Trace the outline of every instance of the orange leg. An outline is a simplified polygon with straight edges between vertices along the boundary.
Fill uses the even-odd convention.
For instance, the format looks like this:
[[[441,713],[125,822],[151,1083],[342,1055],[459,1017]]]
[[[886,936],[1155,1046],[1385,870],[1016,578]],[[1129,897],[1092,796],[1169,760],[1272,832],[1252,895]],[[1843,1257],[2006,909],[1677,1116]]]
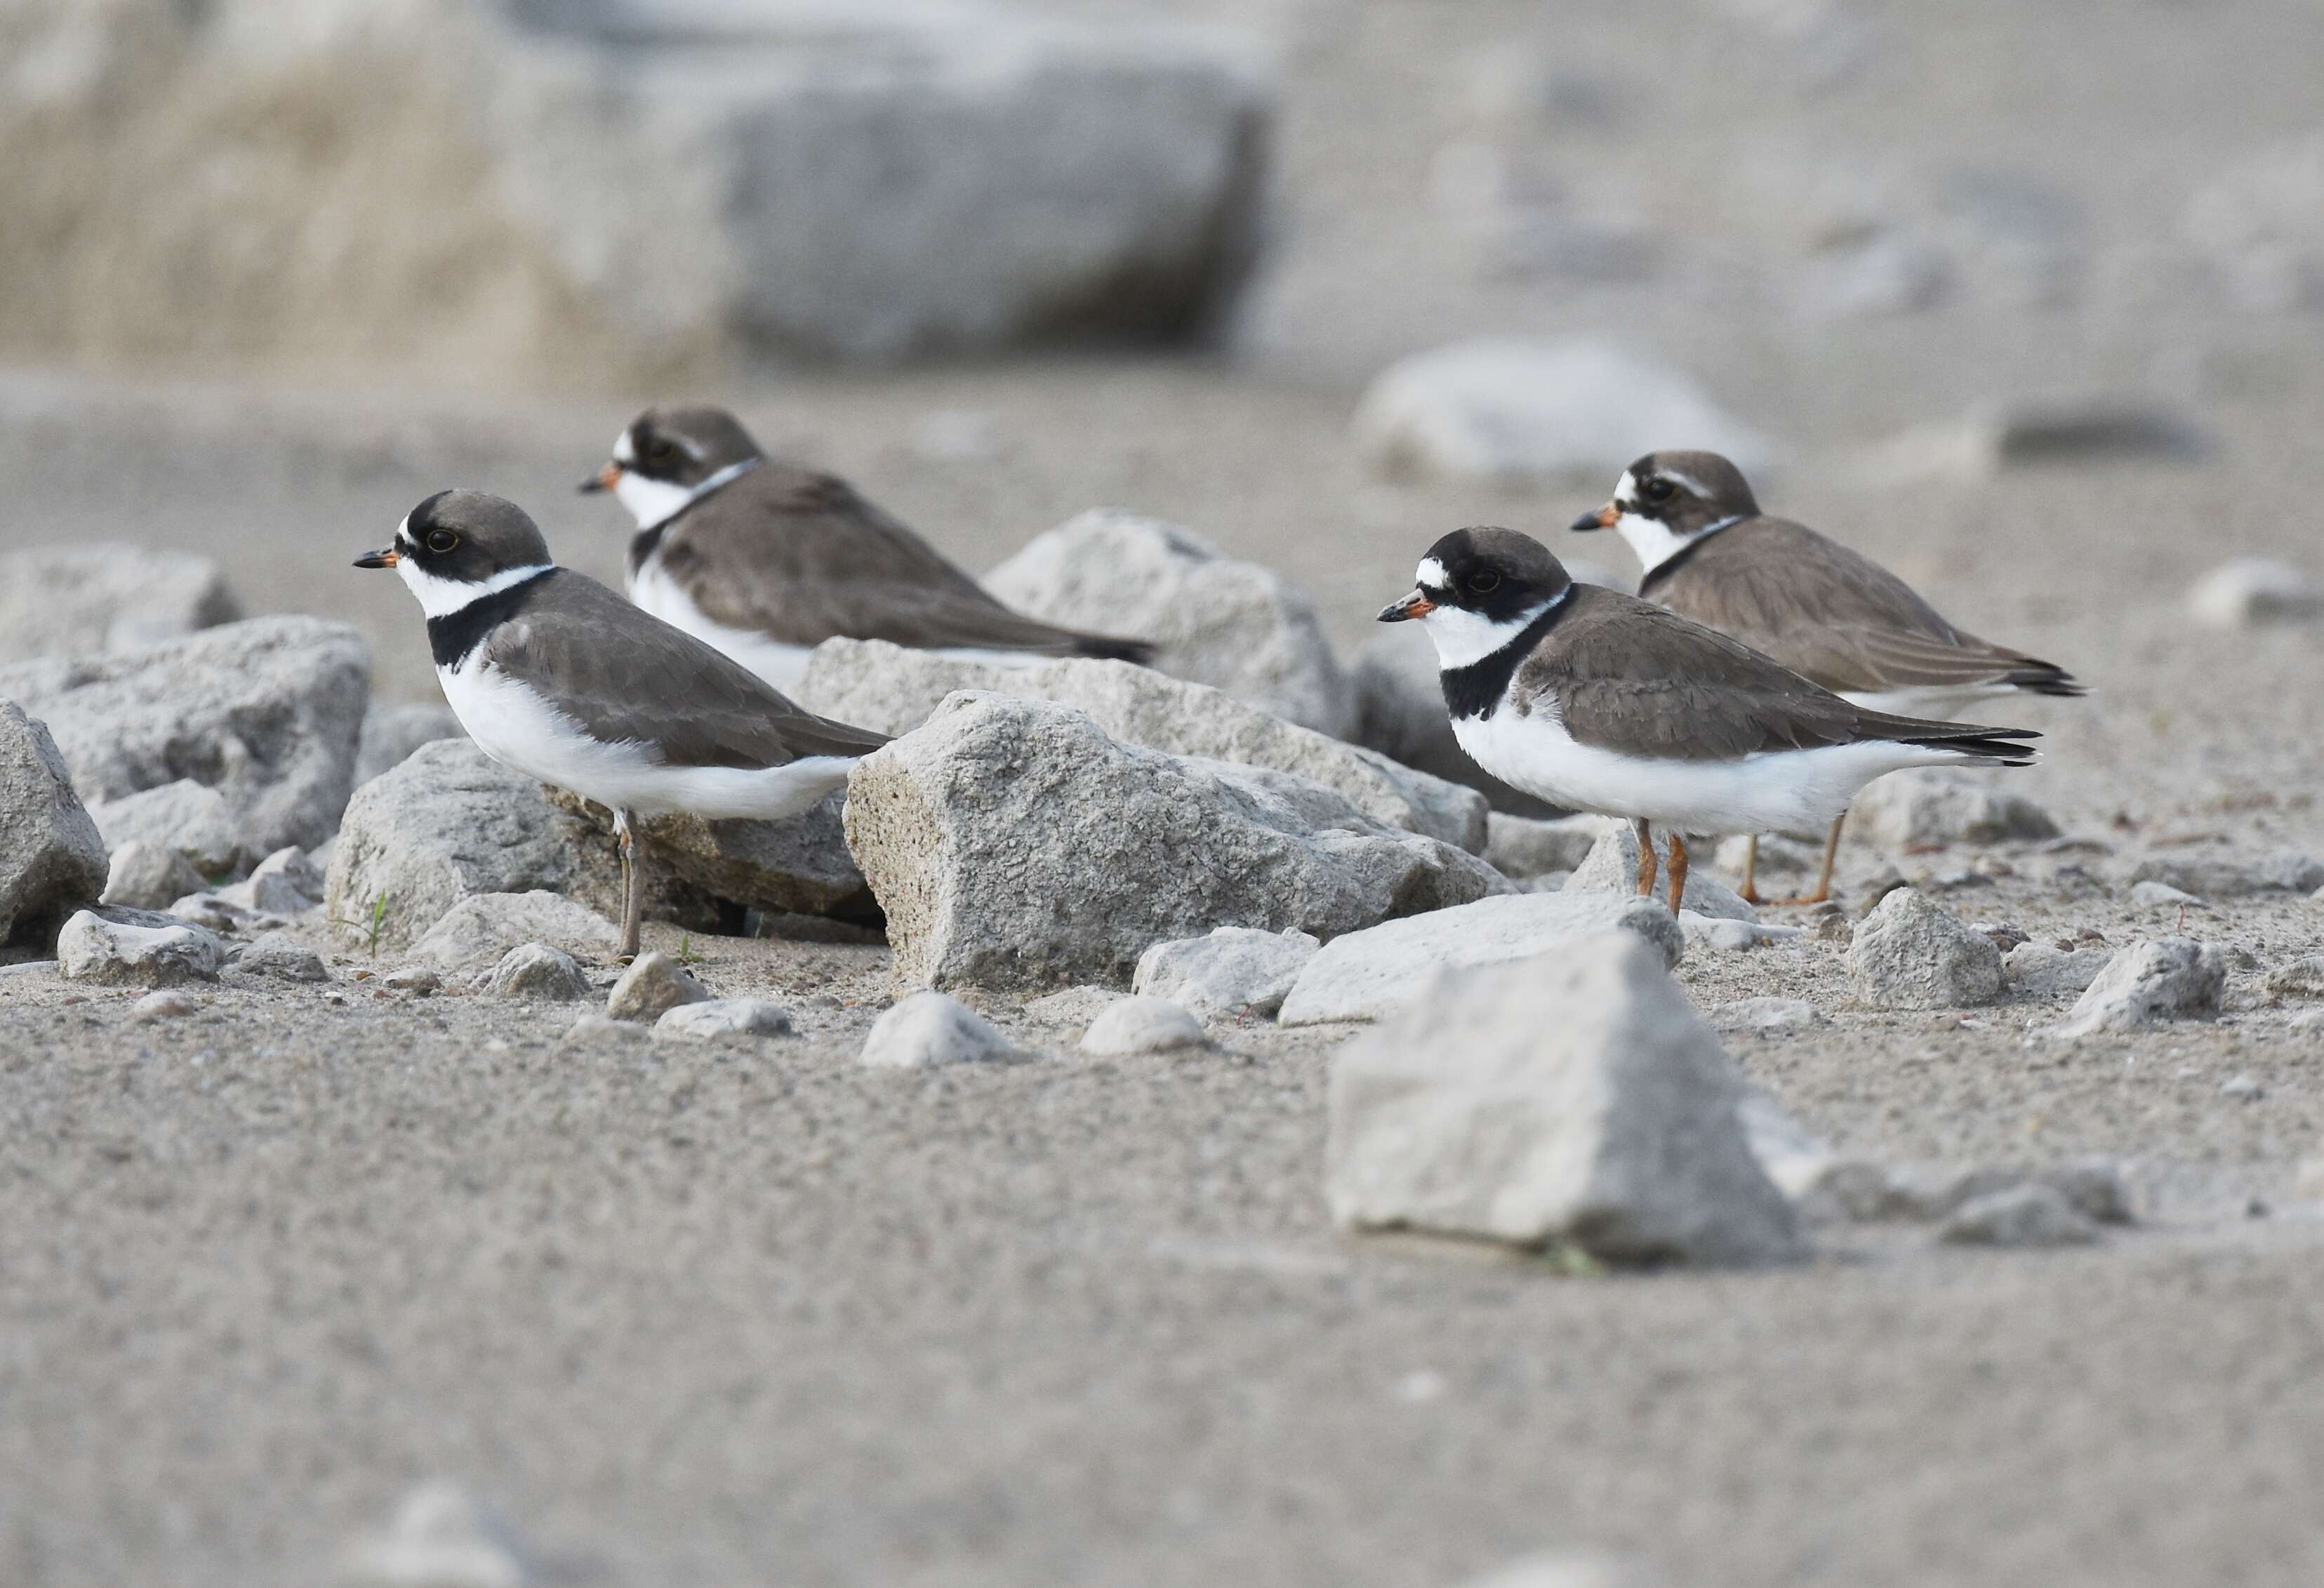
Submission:
[[[1740,888],[1737,891],[1738,896],[1748,903],[1757,904],[1762,902],[1756,890],[1756,869],[1758,844],[1758,836],[1753,835],[1748,840]]]
[[[1818,880],[1812,891],[1787,902],[1794,905],[1819,904],[1829,899],[1831,883],[1839,844],[1845,817],[1844,812],[1832,825],[1828,836]]]
[[[1657,858],[1654,845],[1651,824],[1643,818],[1633,818],[1633,826],[1638,845],[1639,855],[1637,892],[1642,897],[1651,897],[1654,892],[1657,872]]]
[[[1671,835],[1668,872],[1668,895],[1669,908],[1674,916],[1680,911],[1689,867],[1689,856],[1681,834],[1674,832]]]

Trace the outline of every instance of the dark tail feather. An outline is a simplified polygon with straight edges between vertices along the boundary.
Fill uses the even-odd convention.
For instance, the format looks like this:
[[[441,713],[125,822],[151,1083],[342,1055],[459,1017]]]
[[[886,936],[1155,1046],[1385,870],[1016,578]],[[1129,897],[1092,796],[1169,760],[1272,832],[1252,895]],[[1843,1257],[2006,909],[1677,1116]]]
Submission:
[[[1901,742],[1932,748],[1954,751],[2009,766],[2031,766],[2038,757],[2023,741],[2041,737],[2036,731],[1965,726],[1956,731],[1906,735]]]
[[[1149,665],[1155,648],[1151,642],[1093,634],[1076,634],[1074,642],[1075,653],[1080,656],[1105,660],[1119,660],[1142,666]]]
[[[2089,694],[2088,688],[2079,683],[2070,673],[2054,664],[2034,659],[2027,659],[2024,662],[2004,676],[2000,681],[2029,693],[2061,697],[2080,697]]]

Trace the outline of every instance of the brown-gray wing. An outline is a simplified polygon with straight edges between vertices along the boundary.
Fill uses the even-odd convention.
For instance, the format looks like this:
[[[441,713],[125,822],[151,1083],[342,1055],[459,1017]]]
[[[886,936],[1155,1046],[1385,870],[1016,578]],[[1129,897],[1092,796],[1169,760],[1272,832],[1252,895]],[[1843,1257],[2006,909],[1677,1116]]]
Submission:
[[[1514,681],[1522,700],[1553,694],[1565,727],[1577,742],[1629,756],[1688,761],[1731,761],[1762,752],[1847,743],[1859,737],[1865,712],[1747,646],[1665,608],[1591,586],[1576,586],[1573,610],[1554,629],[1546,644],[1519,668]]]
[[[770,462],[687,511],[661,545],[661,565],[712,620],[790,644],[811,646],[834,636],[884,640],[916,648],[984,648],[1056,656],[1103,655],[1142,660],[1145,646],[1043,623],[1010,610],[908,527],[868,501],[842,478]]]
[[[534,688],[599,740],[655,743],[671,766],[757,769],[816,755],[860,756],[887,742],[883,735],[811,714],[717,650],[631,605],[612,590],[569,570],[558,570],[554,598],[531,603],[495,630],[484,647],[487,662]]]
[[[1993,682],[2037,684],[2068,679],[2061,669],[1959,630],[1895,575],[1853,550],[1790,521],[1762,518],[1722,533],[1703,545],[1654,596],[1683,614],[1722,632],[1831,690],[1866,692],[1919,687],[1964,687]]]

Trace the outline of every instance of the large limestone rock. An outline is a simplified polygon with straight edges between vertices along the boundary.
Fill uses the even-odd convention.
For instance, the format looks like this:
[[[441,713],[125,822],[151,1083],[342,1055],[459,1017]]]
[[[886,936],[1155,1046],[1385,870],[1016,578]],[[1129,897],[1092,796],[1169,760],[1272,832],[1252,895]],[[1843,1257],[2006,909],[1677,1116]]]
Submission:
[[[1049,622],[1153,642],[1155,668],[1172,676],[1213,686],[1287,720],[1336,737],[1346,737],[1353,719],[1353,697],[1309,599],[1270,568],[1229,559],[1204,538],[1180,526],[1111,509],[1098,508],[1038,537],[986,576],[985,585],[1005,603]]]
[[[1719,408],[1692,378],[1630,351],[1594,342],[1484,337],[1414,355],[1375,377],[1353,420],[1356,443],[1376,470],[1390,476],[1433,477],[1517,487],[1571,483],[1606,490],[1632,461],[1657,448],[1701,448],[1725,454],[1750,475],[1771,459],[1775,448],[1765,437]]]
[[[56,941],[60,973],[66,979],[115,986],[167,987],[217,979],[224,959],[224,946],[216,936],[198,926],[140,911],[105,908],[78,911],[66,922]]]
[[[1232,300],[1255,251],[1274,89],[1267,68],[1235,35],[1165,20],[1094,22],[983,0],[604,0],[562,5],[532,0],[113,1],[35,8],[5,42],[26,69],[0,94],[0,143],[49,179],[14,184],[0,270],[13,286],[0,324],[21,345],[78,353],[198,348],[219,355],[383,356],[510,378],[716,368],[737,350],[779,348],[865,359],[1091,336],[1172,337],[1204,331]]]
[[[621,866],[613,844],[588,824],[553,808],[538,782],[503,766],[466,739],[425,744],[393,770],[367,784],[351,800],[326,874],[326,902],[330,919],[356,941],[367,941],[375,907],[380,922],[377,947],[392,951],[409,948],[466,897],[542,891],[571,896],[604,917],[620,915]],[[655,902],[664,911],[685,902],[664,893]]]
[[[361,728],[354,784],[357,788],[400,764],[421,745],[444,739],[466,737],[465,730],[448,706],[424,704],[374,704],[366,711]]]
[[[8,701],[0,698],[0,943],[36,940],[43,946],[69,912],[97,901],[107,888],[107,856],[97,827],[77,797],[60,752],[44,725]]]
[[[1627,931],[1580,938],[1557,956],[1441,976],[1411,1010],[1342,1048],[1331,1065],[1326,1186],[1334,1219],[1351,1229],[1404,1228],[1536,1247],[1562,1240],[1610,1262],[1758,1263],[1793,1259],[1803,1251],[1791,1205],[1756,1160],[1739,1114],[1745,1090],[1717,1040],[1692,1013],[1654,948]]]
[[[1849,814],[1849,832],[1894,850],[1959,843],[1979,844],[2038,841],[2060,836],[2057,822],[2037,802],[1998,780],[2004,774],[1936,768],[1904,771],[1877,780],[1858,795]]]
[[[1280,1023],[1290,1025],[1387,1019],[1421,997],[1441,972],[1554,958],[1581,939],[1619,928],[1649,943],[1665,966],[1675,966],[1686,946],[1680,927],[1664,905],[1647,899],[1600,892],[1553,892],[1498,897],[1382,925],[1329,942],[1302,970],[1281,1007]]]
[[[2100,1032],[2134,1030],[2176,1019],[2209,1018],[2218,1014],[2226,978],[2226,955],[2218,946],[2174,937],[2134,943],[2120,950],[2074,1004],[2058,1034],[2073,1038]]]
[[[0,662],[134,651],[240,618],[240,610],[216,562],[189,552],[153,550],[125,543],[39,548],[0,555]]]
[[[115,799],[96,801],[89,812],[110,854],[132,847],[155,848],[175,854],[201,874],[211,877],[243,870],[254,858],[224,793],[188,777]]]
[[[927,724],[862,761],[852,776],[846,809],[847,840],[886,914],[898,980],[907,985],[1045,988],[1094,983],[1126,985],[1147,946],[1231,924],[1274,931],[1294,927],[1325,939],[1389,918],[1468,901],[1508,886],[1480,861],[1453,846],[1370,822],[1336,792],[1275,771],[1179,757],[1111,742],[1087,715],[1052,704],[965,693],[949,697]]]
[[[290,845],[318,847],[336,829],[350,792],[358,734],[369,691],[369,658],[362,638],[346,625],[306,617],[275,616],[226,624],[125,655],[35,661],[0,669],[0,693],[48,722],[83,799],[110,801],[186,779],[219,790],[248,854],[255,857]]]
[[[1271,933],[1237,927],[1222,927],[1202,937],[1151,945],[1139,959],[1132,983],[1134,992],[1172,1001],[1201,1020],[1272,1020],[1305,965],[1320,949],[1315,938],[1299,931]]]
[[[1280,770],[1336,789],[1369,817],[1478,852],[1485,846],[1487,803],[1477,792],[1397,763],[1385,756],[1296,725],[1216,689],[1121,661],[1070,659],[1026,667],[979,662],[873,642],[835,639],[816,648],[799,691],[800,702],[816,712],[893,735],[915,729],[955,689],[982,689],[1020,698],[1051,700],[1085,711],[1111,739],[1168,752]]]
[[[514,949],[529,946],[609,958],[620,937],[616,926],[580,903],[549,891],[538,890],[521,893],[484,893],[466,897],[446,912],[411,946],[413,956],[447,969],[494,967]]]

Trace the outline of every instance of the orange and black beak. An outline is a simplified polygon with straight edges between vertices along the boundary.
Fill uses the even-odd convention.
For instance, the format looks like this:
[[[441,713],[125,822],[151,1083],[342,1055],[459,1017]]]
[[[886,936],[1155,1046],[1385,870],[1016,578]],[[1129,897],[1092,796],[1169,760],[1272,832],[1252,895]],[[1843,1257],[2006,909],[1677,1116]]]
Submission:
[[[1376,620],[1382,623],[1397,623],[1424,618],[1435,609],[1435,605],[1420,588],[1415,588],[1412,592],[1383,608]]]
[[[358,568],[374,569],[396,568],[400,560],[400,554],[393,547],[366,553],[354,560],[353,566]]]
[[[1582,514],[1570,526],[1570,532],[1581,532],[1612,528],[1621,516],[1621,509],[1615,503],[1610,502],[1593,512]]]
[[[616,486],[623,472],[622,465],[609,461],[594,475],[579,484],[576,489],[581,494],[592,494],[612,490]]]

